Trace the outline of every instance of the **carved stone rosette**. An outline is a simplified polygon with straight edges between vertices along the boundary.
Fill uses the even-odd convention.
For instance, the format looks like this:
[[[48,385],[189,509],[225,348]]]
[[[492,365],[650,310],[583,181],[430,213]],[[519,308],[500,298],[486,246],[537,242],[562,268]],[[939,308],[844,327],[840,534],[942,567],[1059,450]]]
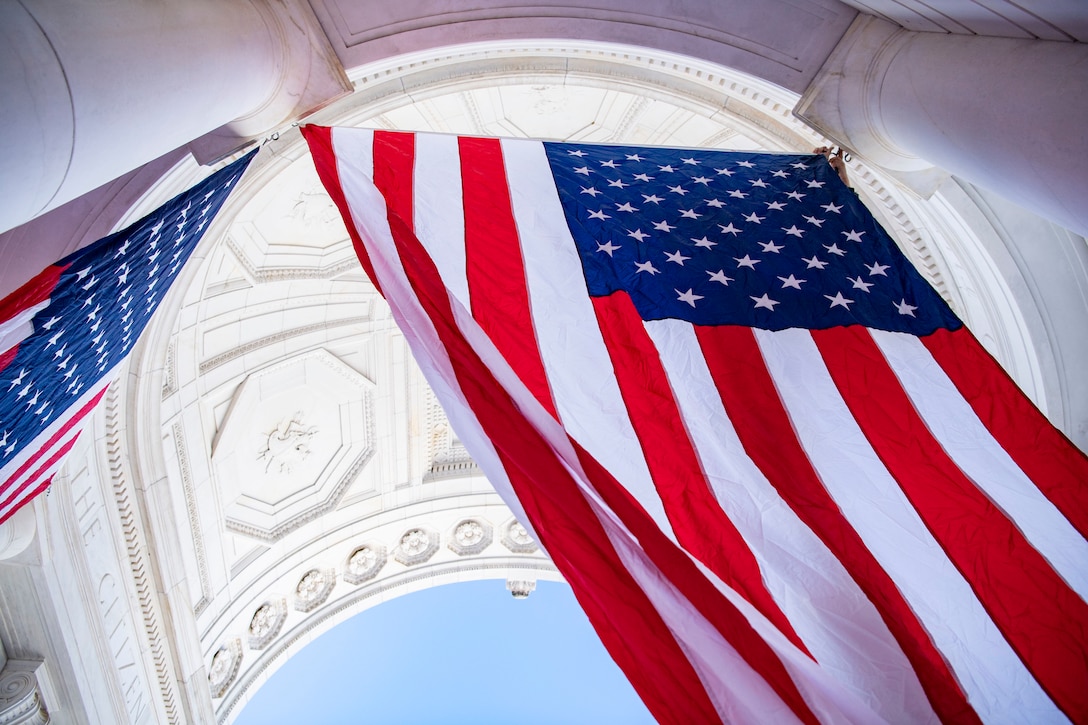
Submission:
[[[537,583],[535,580],[524,580],[508,579],[506,583],[506,587],[513,597],[517,599],[524,599],[528,597],[531,592],[535,590]]]
[[[335,585],[336,573],[334,569],[320,569],[314,568],[305,573],[296,586],[294,605],[295,609],[301,612],[309,612],[321,605],[327,600]]]
[[[439,537],[437,533],[422,527],[418,527],[407,530],[402,536],[394,552],[394,559],[405,566],[410,566],[422,563],[431,558],[438,549]]]
[[[526,554],[536,552],[539,548],[536,542],[526,528],[514,518],[503,527],[503,535],[501,541],[506,548],[515,553],[524,553]]]
[[[241,640],[236,637],[221,645],[212,657],[208,672],[208,679],[211,692],[213,698],[219,698],[223,696],[234,681],[239,670],[243,655]]]
[[[267,600],[256,609],[251,619],[248,629],[248,644],[250,649],[257,650],[263,649],[278,636],[286,619],[287,611],[286,600],[282,597]]]
[[[384,546],[374,543],[368,543],[355,548],[348,557],[344,567],[343,579],[347,582],[356,586],[376,577],[387,561],[387,552]]]
[[[490,545],[493,539],[492,525],[482,518],[469,518],[461,521],[455,525],[448,547],[458,555],[463,556],[479,554]]]

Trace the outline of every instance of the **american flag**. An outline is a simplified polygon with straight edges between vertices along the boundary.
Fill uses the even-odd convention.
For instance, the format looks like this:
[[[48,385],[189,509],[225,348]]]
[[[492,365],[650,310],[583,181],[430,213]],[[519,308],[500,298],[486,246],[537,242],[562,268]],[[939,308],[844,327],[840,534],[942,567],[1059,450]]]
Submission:
[[[571,586],[607,648],[660,722],[1088,722],[1088,493],[1088,459],[1042,417],[931,288],[822,157],[557,143],[306,127],[317,169],[352,233],[362,263],[382,291],[463,442],[511,506],[530,525]]]
[[[50,266],[0,303],[0,494],[0,524],[48,486],[106,389],[235,184],[255,155],[254,151],[217,172],[127,228],[99,240]]]

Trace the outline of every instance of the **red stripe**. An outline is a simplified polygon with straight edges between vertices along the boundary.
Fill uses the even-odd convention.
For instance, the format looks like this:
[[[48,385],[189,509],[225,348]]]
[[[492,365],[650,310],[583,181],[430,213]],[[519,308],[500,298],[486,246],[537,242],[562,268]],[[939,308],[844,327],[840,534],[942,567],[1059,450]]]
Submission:
[[[824,487],[797,438],[791,420],[777,392],[752,330],[746,327],[695,327],[700,347],[726,411],[747,454],[789,506],[839,560],[874,606],[909,660],[933,708],[943,722],[981,722],[958,685],[946,662],[886,571],[879,564]]]
[[[994,438],[1041,491],[1084,537],[1088,538],[1088,497],[1085,486],[1088,481],[1088,457],[1053,426],[966,328],[955,331],[939,330],[921,340],[970,405]]]
[[[463,138],[459,140],[465,231],[466,272],[473,316],[529,389],[554,418],[558,419],[532,324],[529,296],[519,238],[513,214],[500,141],[496,139]]]
[[[69,266],[51,265],[4,298],[0,302],[0,322],[9,320],[25,310],[49,299],[58,282],[59,278]]]
[[[800,648],[808,652],[788,619],[766,589],[757,560],[718,502],[708,484],[672,392],[664,367],[636,309],[625,292],[617,292],[605,297],[593,298],[593,305],[620,391],[655,485],[680,544],[717,574],[725,583],[739,592]]]
[[[816,331],[812,333],[836,385],[871,445],[951,560],[967,580],[1007,640],[1052,699],[1075,723],[1088,721],[1088,605],[1057,575],[1008,518],[960,471],[930,433],[867,330],[856,326]]]
[[[59,448],[22,484],[4,500],[0,504],[0,510],[5,509],[18,501],[17,505],[0,519],[0,523],[32,499],[34,495],[44,489],[40,486],[20,501],[18,499],[21,492],[31,485],[36,484],[40,479],[44,472],[66,456],[78,438],[81,432],[77,432],[71,439],[67,441]]]
[[[405,209],[390,203],[389,224],[401,255],[402,263],[418,299],[431,318],[455,370],[459,386],[494,445],[521,502],[554,562],[570,583],[575,594],[613,658],[620,665],[656,719],[668,723],[716,722],[720,720],[693,668],[649,600],[623,566],[600,523],[553,452],[521,413],[456,327],[450,304],[436,268],[405,222]],[[397,156],[381,158],[394,177],[410,183],[413,166]],[[375,138],[375,157],[389,148],[390,144],[379,144]]]
[[[352,221],[351,213],[340,183],[336,158],[332,149],[331,128],[306,124],[299,129],[307,142],[319,177],[339,210],[358,257],[367,275],[380,294],[381,288],[357,226]]]
[[[108,383],[100,391],[69,418],[62,427],[57,430],[51,437],[35,450],[33,454],[8,476],[0,490],[5,492],[13,481],[17,480],[28,470],[48,451],[89,413],[99,402],[108,388]],[[15,494],[27,486],[33,477],[19,486]],[[6,506],[11,499],[10,495],[4,502],[0,503],[0,507]]]
[[[52,484],[52,476],[46,480],[26,497],[26,501],[32,500],[43,492]],[[2,515],[0,515],[0,526],[18,511],[22,509],[22,504],[8,511]]]

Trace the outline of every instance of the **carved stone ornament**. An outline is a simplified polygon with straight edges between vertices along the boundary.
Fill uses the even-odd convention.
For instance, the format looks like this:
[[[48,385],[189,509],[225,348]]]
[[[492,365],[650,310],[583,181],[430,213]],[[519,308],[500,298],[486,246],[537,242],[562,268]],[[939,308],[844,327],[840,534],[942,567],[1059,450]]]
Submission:
[[[487,521],[482,519],[473,518],[463,520],[454,527],[453,534],[448,545],[450,549],[460,556],[464,556],[478,554],[488,547],[493,540],[492,527]]]
[[[294,605],[296,610],[303,612],[309,612],[321,605],[327,600],[335,584],[337,574],[331,569],[320,569],[314,568],[305,573],[297,585]]]
[[[438,534],[423,528],[413,528],[403,534],[394,552],[394,558],[402,564],[409,566],[425,562],[437,551],[439,542]]]
[[[9,660],[0,675],[0,722],[4,725],[44,725],[50,722],[50,717],[42,697],[37,678],[37,672],[42,666],[42,661],[16,660]]]
[[[252,616],[248,629],[248,644],[251,649],[258,650],[265,647],[278,636],[283,626],[287,612],[286,601],[283,597],[276,599],[270,599],[259,606]]]
[[[374,578],[384,566],[387,560],[387,554],[384,546],[368,543],[354,549],[348,557],[344,570],[343,577],[346,582],[357,585]]]
[[[304,461],[311,454],[310,442],[318,431],[316,426],[304,424],[302,412],[297,412],[292,416],[283,419],[268,435],[263,449],[258,452],[257,459],[265,462],[265,473],[291,473],[293,468]]]
[[[223,696],[234,681],[239,670],[243,654],[240,638],[233,638],[221,646],[212,657],[208,672],[209,684],[213,698],[219,698]]]
[[[526,528],[516,520],[511,520],[504,528],[503,536],[501,540],[504,546],[514,553],[535,553],[539,548],[536,542]]]
[[[524,599],[528,597],[531,592],[535,590],[537,583],[535,580],[522,580],[508,579],[506,583],[506,587],[513,597],[517,599]]]

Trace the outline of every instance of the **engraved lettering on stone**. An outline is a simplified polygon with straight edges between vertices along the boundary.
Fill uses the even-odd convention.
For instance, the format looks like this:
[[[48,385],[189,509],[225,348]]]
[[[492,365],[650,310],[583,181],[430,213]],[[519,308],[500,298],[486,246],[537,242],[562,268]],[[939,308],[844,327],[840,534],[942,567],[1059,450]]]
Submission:
[[[365,544],[358,547],[349,555],[343,577],[348,583],[357,585],[374,578],[385,564],[387,560],[385,547],[377,544]]]
[[[307,426],[302,422],[302,412],[296,412],[293,416],[283,419],[267,437],[264,449],[258,453],[257,460],[266,462],[265,472],[291,473],[294,466],[302,463],[311,453],[310,442],[318,432],[316,426]]]

